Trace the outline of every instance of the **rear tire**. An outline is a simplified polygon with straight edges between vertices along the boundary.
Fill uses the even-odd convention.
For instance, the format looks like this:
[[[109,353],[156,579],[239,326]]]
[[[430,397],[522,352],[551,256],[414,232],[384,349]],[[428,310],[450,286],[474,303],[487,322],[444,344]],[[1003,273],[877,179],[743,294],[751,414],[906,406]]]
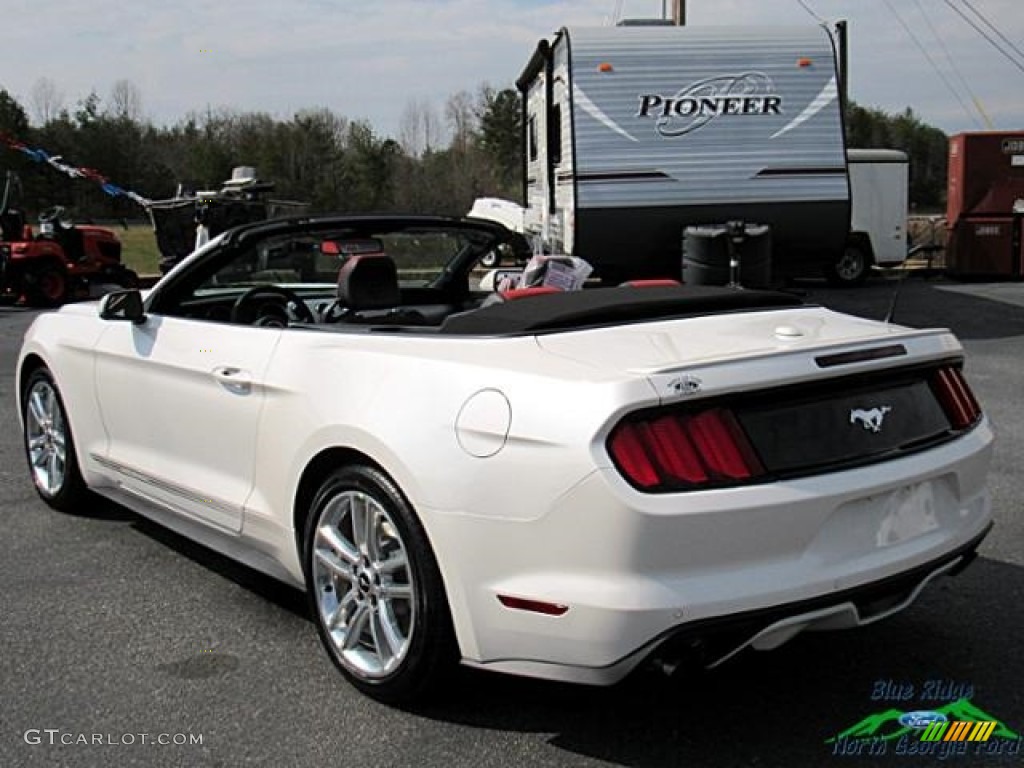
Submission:
[[[61,265],[50,263],[27,272],[25,277],[26,291],[26,300],[31,306],[44,307],[52,307],[61,305],[67,300],[68,292],[68,277],[67,270]]]
[[[38,368],[30,374],[23,390],[22,401],[24,447],[31,475],[37,492],[44,502],[54,509],[64,512],[79,511],[89,498],[90,494],[79,469],[73,436],[62,399],[51,374],[46,368]]]
[[[353,686],[371,697],[389,704],[410,704],[438,690],[438,684],[458,659],[450,614],[438,566],[422,526],[396,485],[379,470],[366,466],[352,466],[335,471],[323,482],[311,505],[306,524],[303,561],[310,607],[321,639],[330,657]]]

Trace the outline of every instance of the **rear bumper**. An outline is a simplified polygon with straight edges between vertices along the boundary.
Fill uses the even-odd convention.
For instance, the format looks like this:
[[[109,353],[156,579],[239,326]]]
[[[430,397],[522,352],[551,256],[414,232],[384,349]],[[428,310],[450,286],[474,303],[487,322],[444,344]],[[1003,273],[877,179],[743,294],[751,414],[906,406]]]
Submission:
[[[781,606],[693,622],[669,631],[666,636],[655,642],[653,654],[667,657],[697,654],[697,661],[711,669],[747,647],[758,650],[769,650],[779,646],[803,630],[836,630],[868,625],[891,616],[907,608],[934,579],[944,575],[954,576],[963,571],[976,558],[976,549],[993,528],[990,522],[983,531],[966,544],[945,556],[901,574],[835,594],[801,601]]]
[[[982,532],[962,547],[934,561],[901,574],[839,593],[777,606],[680,624],[616,662],[604,667],[587,667],[518,660],[508,660],[483,663],[464,661],[469,666],[507,673],[593,685],[609,685],[619,681],[647,659],[658,659],[671,667],[679,661],[712,669],[748,647],[757,650],[773,650],[803,631],[839,630],[868,625],[906,609],[932,581],[943,575],[956,576],[975,559],[977,548],[994,526],[990,522]]]
[[[710,666],[742,646],[773,647],[802,629],[853,627],[876,621],[908,606],[931,578],[962,566],[991,527],[991,500],[984,483],[991,455],[992,431],[986,421],[958,440],[912,456],[864,468],[760,486],[681,494],[641,495],[609,468],[596,470],[532,518],[515,520],[422,509],[443,572],[463,657],[466,664],[518,674],[596,684],[614,683],[648,655],[693,646]],[[563,615],[553,616],[504,606],[499,595],[567,606]],[[529,493],[525,486],[516,497],[530,510]]]

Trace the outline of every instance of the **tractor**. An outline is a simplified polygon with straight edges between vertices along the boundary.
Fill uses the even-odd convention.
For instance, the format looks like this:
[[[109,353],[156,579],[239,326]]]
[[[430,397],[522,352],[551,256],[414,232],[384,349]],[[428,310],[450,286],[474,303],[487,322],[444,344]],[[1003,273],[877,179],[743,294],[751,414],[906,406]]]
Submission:
[[[53,207],[40,214],[38,235],[27,222],[24,213],[16,205],[15,199],[20,188],[18,177],[9,171],[6,175],[0,206],[0,297],[9,301],[22,301],[29,306],[56,306],[72,299],[89,296],[91,284],[115,284],[122,287],[135,287],[139,284],[137,274],[123,265],[121,258],[121,243],[112,230],[95,226],[79,226],[70,221],[62,207]]]

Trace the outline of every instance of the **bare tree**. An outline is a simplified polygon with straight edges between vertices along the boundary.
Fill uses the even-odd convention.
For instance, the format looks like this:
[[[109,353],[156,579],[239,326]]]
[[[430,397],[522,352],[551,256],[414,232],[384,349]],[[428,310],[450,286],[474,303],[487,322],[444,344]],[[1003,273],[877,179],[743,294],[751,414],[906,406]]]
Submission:
[[[446,104],[445,113],[452,136],[452,147],[461,152],[466,152],[471,142],[476,129],[476,108],[473,98],[467,91],[463,90],[451,95]]]
[[[47,77],[40,77],[35,81],[30,93],[30,99],[32,111],[38,125],[45,125],[58,117],[60,113],[64,108],[64,95],[58,88],[55,82]]]
[[[412,157],[419,157],[439,147],[441,139],[441,124],[435,109],[429,101],[423,100],[410,100],[404,108],[399,125],[399,143],[408,155]]]
[[[108,111],[114,116],[128,119],[137,122],[142,116],[142,98],[140,90],[132,81],[125,79],[119,79],[113,84],[110,95]]]

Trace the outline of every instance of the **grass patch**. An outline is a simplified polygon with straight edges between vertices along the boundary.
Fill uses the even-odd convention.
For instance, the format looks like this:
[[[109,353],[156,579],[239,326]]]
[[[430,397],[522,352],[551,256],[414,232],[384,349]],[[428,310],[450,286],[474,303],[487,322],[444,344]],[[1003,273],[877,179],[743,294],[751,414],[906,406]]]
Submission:
[[[122,243],[122,257],[126,266],[134,270],[140,275],[146,275],[159,274],[159,265],[160,255],[153,230],[149,223],[131,223],[127,230],[117,227],[111,227]]]

